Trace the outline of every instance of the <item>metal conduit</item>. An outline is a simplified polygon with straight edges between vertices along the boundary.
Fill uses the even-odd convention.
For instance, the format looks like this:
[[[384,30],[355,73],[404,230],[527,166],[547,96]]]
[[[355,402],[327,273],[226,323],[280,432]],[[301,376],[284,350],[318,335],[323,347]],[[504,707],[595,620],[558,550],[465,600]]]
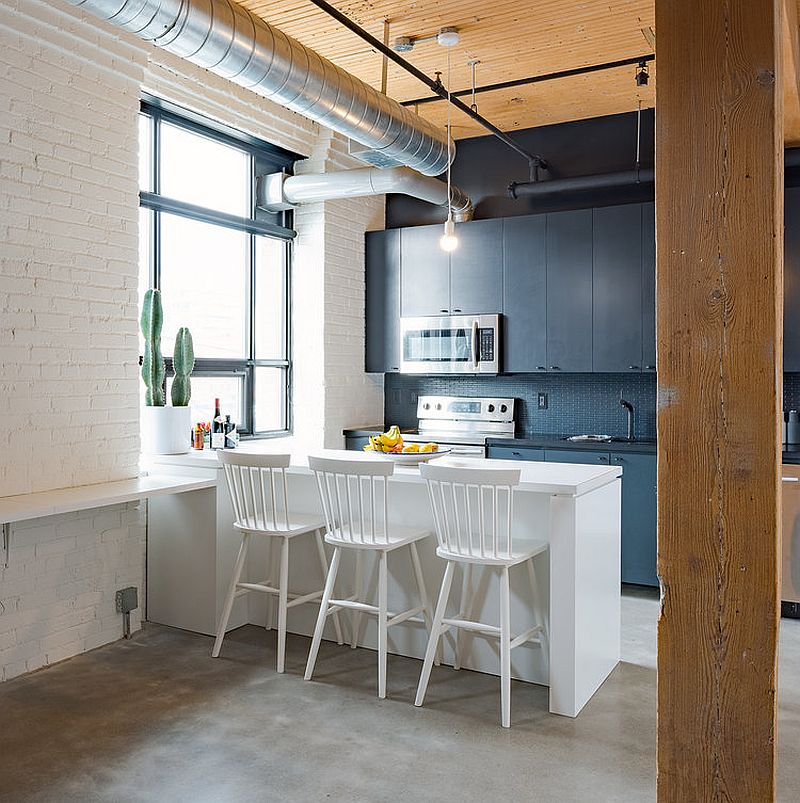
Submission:
[[[90,12],[104,20],[214,73],[355,140],[370,150],[360,152],[358,157],[378,166],[407,166],[427,176],[439,175],[447,168],[449,151],[446,133],[248,11],[232,0],[66,0],[71,4]]]

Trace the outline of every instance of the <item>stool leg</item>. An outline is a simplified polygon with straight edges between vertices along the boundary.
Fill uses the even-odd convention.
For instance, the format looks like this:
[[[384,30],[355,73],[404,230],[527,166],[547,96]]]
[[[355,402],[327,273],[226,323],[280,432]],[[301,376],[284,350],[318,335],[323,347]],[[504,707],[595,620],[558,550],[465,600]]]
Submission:
[[[542,629],[540,640],[542,648],[547,656],[547,665],[549,668],[549,637],[542,599],[541,589],[537,580],[535,568],[535,558],[532,558],[527,562],[530,582],[532,586],[533,598],[534,620],[534,625],[540,625]]]
[[[379,593],[378,636],[378,697],[383,700],[386,696],[386,685],[388,618],[388,556],[386,550],[381,550],[380,554],[379,577]]]
[[[510,673],[511,654],[510,645],[510,593],[509,570],[505,565],[502,569],[501,582],[501,594],[500,605],[501,609],[500,624],[501,690],[501,717],[502,727],[506,728],[510,727],[511,678]]]
[[[324,628],[327,611],[332,594],[340,560],[341,548],[337,546],[334,550],[321,601],[317,621],[304,676],[304,680],[311,680]]]
[[[274,555],[273,544],[274,538],[271,537],[267,539],[267,571],[266,575],[267,579],[267,584],[273,587],[277,585],[274,574]],[[266,623],[265,627],[267,631],[271,630],[275,620],[274,601],[274,595],[270,593],[267,597]]]
[[[468,563],[463,563],[461,567],[462,575],[462,583],[460,600],[459,605],[459,618],[470,619],[470,608],[469,604],[471,599],[471,572],[472,566]],[[465,633],[458,627],[456,635],[456,645],[454,667],[457,670],[461,668]]]
[[[212,657],[218,658],[235,597],[236,590],[243,568],[248,550],[249,534],[245,532],[242,536],[242,540],[235,564],[231,583],[225,600],[215,641],[212,651]]]
[[[430,605],[427,593],[416,543],[412,542],[410,548],[412,560],[412,564],[416,580],[421,605],[424,606],[423,613],[423,617],[425,621],[429,639],[433,631],[433,612]],[[441,658],[439,646],[436,651],[435,664],[439,666]]]
[[[356,600],[360,602],[363,591],[362,587],[363,583],[363,559],[361,551],[356,550],[355,562],[354,595]],[[362,616],[361,611],[354,611],[351,620],[352,631],[351,648],[354,649],[358,646],[358,640]]]
[[[327,578],[328,568],[328,564],[324,549],[321,531],[317,530],[315,533],[315,537],[320,564],[323,576],[323,582]],[[338,644],[342,645],[344,640],[343,638],[339,612],[333,613],[334,626]]]
[[[278,634],[277,673],[284,673],[288,595],[289,540],[289,538],[284,536],[281,548],[278,614]]]
[[[448,561],[443,578],[435,613],[432,627],[417,691],[415,702],[415,706],[421,706],[424,700],[441,632],[442,624],[448,600],[454,572],[454,562]]]

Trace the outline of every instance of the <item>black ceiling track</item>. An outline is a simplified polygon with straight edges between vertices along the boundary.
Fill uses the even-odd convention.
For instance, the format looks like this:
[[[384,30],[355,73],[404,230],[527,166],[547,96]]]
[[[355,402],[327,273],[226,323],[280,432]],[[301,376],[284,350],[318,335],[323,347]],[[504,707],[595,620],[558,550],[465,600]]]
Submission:
[[[544,82],[630,66],[644,64],[656,60],[653,53],[610,62],[531,76],[523,78],[479,86],[474,89],[475,94],[500,90]],[[414,106],[439,101],[443,98],[438,95],[430,96],[400,102],[404,106]],[[456,98],[470,95],[474,92],[471,88],[452,92],[450,96]]]
[[[321,9],[368,43],[379,52],[397,64],[431,89],[439,99],[448,100],[452,105],[472,118],[505,144],[527,160],[532,174],[535,175],[537,169],[547,169],[547,162],[542,156],[530,153],[504,132],[460,100],[453,92],[449,99],[447,90],[441,83],[429,77],[378,39],[370,34],[325,0],[309,0],[317,7]]]

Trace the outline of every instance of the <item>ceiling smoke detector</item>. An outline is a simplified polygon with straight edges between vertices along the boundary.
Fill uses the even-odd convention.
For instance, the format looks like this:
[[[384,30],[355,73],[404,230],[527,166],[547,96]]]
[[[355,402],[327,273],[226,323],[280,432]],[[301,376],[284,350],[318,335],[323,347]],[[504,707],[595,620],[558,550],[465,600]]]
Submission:
[[[395,51],[403,53],[412,51],[417,44],[432,42],[437,42],[440,46],[447,47],[451,47],[457,45],[460,41],[460,36],[456,27],[449,26],[442,27],[436,35],[427,37],[418,37],[404,36],[396,37],[392,46]]]

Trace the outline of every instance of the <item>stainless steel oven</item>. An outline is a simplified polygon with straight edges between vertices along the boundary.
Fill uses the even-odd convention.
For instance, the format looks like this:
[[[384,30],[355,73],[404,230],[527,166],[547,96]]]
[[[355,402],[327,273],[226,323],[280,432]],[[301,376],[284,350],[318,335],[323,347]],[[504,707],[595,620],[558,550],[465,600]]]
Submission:
[[[500,329],[500,315],[465,315],[401,318],[401,352],[400,373],[439,374],[495,374],[499,373]]]

